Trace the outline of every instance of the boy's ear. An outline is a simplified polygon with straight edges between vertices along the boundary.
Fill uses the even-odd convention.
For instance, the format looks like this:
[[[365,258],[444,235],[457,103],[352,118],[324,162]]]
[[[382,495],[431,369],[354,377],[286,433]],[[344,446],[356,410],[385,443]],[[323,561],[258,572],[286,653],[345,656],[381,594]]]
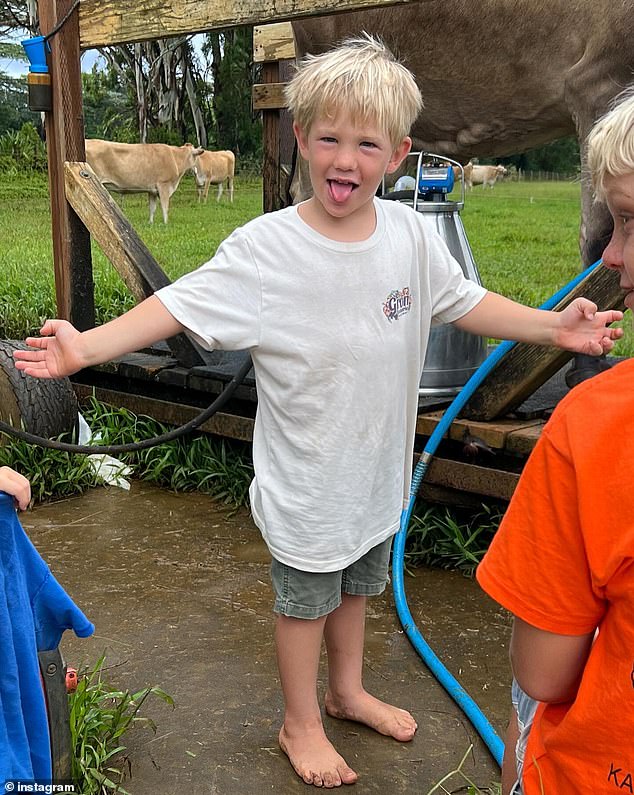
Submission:
[[[293,122],[293,130],[298,146],[299,151],[303,159],[308,159],[308,149],[307,136],[303,128],[298,125],[297,122]]]
[[[392,155],[386,169],[387,174],[393,173],[400,165],[410,151],[412,146],[412,141],[410,137],[405,137],[397,147],[393,150]]]

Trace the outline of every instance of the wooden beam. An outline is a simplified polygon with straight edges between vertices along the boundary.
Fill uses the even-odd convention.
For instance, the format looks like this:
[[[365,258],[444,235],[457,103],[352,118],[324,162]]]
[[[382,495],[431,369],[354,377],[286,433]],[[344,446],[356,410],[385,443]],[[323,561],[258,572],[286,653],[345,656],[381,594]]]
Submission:
[[[49,66],[51,75],[52,111],[46,113],[45,124],[48,156],[53,252],[57,309],[58,317],[70,320],[80,331],[95,326],[94,294],[90,240],[88,232],[66,201],[64,190],[63,164],[66,159],[85,160],[78,13],[76,9],[60,30],[50,40]],[[43,0],[39,3],[40,23],[43,35],[47,35],[72,7],[72,0]]]
[[[518,344],[503,358],[495,369],[476,391],[465,407],[460,416],[486,421],[508,414],[516,408],[562,367],[574,354],[555,348],[525,344]],[[623,291],[619,288],[619,274],[604,267],[597,267],[564,299],[555,308],[558,312],[575,299],[582,296],[595,302],[601,310],[614,309],[623,309]]]
[[[282,207],[281,194],[280,149],[280,136],[279,132],[280,118],[280,112],[276,109],[269,109],[263,112],[263,168],[262,172],[263,186],[263,209],[265,213],[277,210]],[[273,85],[278,85],[279,75],[279,62],[268,62],[263,64],[262,75],[264,81]]]
[[[460,442],[464,441],[466,435],[476,437],[495,450],[507,450],[512,449],[515,453],[521,445],[530,450],[535,443],[544,424],[544,420],[540,419],[524,420],[502,419],[494,422],[479,422],[475,420],[455,419],[446,433],[445,438]],[[428,437],[432,434],[444,415],[444,411],[435,411],[419,415],[416,426],[416,433]],[[519,441],[526,439],[526,443]]]
[[[203,409],[180,402],[167,401],[126,392],[76,383],[72,383],[79,400],[85,400],[93,396],[98,400],[120,408],[126,408],[136,414],[149,416],[163,423],[178,426],[186,423],[200,414]],[[249,442],[252,441],[254,423],[253,419],[222,412],[218,412],[198,428],[197,432],[205,432]]]
[[[434,458],[431,462],[425,478],[424,483],[446,487],[462,492],[468,492],[490,497],[493,497],[509,501],[511,497],[519,479],[519,475],[503,470],[499,470],[446,459]]]
[[[272,83],[256,84],[252,85],[252,103],[254,111],[275,110],[286,108],[287,104],[283,92],[285,83],[277,82],[270,82]]]
[[[129,0],[83,0],[80,4],[80,41],[83,49],[208,31],[237,26],[281,22],[303,17],[316,16],[379,7],[386,7],[403,4],[413,0],[274,0],[167,0],[138,0],[132,4]]]
[[[275,24],[256,26],[253,32],[253,59],[255,63],[260,63],[295,58],[295,44],[291,23],[285,22]]]
[[[139,302],[170,283],[170,279],[161,268],[127,219],[88,165],[83,162],[68,162],[64,164],[65,195],[77,215],[90,232],[135,298]],[[201,349],[183,334],[168,340],[169,347],[181,363],[189,367],[203,364],[207,361]]]

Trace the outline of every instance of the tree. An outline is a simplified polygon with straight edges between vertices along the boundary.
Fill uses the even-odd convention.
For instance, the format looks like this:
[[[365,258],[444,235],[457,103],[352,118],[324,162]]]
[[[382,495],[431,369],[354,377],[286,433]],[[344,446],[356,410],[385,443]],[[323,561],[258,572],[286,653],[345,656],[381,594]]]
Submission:
[[[580,167],[580,152],[577,137],[571,136],[557,140],[538,148],[506,158],[502,158],[497,161],[506,165],[514,165],[518,170],[527,171],[542,171],[563,174],[578,174]]]
[[[33,35],[37,29],[37,0],[0,0],[0,36],[5,37],[19,32],[22,34],[26,31]]]
[[[26,122],[36,120],[28,108],[28,93],[25,77],[13,77],[0,70],[0,133],[10,130],[18,130]],[[0,42],[0,58],[9,58],[13,60],[27,61],[24,50],[20,45]]]
[[[196,86],[199,81],[198,66],[189,37],[167,38],[135,44],[107,47],[100,50],[122,85],[131,90],[136,98],[136,112],[139,140],[145,142],[152,138],[151,128],[164,127],[175,132],[181,141],[188,137],[191,129],[199,145],[207,146],[207,134],[204,116]]]
[[[88,138],[104,138],[109,140],[130,141],[138,140],[135,112],[136,105],[135,98],[120,82],[112,68],[100,69],[95,65],[90,73],[82,73],[82,87],[85,133]]]
[[[241,27],[207,34],[203,52],[207,58],[212,77],[213,97],[213,125],[215,146],[219,149],[230,149],[239,155],[256,156],[261,155],[261,124],[258,115],[253,113],[251,99],[251,88],[257,77],[256,68],[252,61],[253,42],[252,27]]]

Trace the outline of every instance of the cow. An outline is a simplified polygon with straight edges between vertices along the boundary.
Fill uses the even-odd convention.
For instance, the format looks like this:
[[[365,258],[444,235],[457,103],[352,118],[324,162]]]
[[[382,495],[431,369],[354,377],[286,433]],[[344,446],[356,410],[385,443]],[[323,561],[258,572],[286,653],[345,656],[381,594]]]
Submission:
[[[223,191],[223,185],[226,180],[230,201],[233,202],[233,186],[235,167],[235,157],[232,151],[226,150],[219,151],[205,151],[197,157],[194,163],[193,171],[196,181],[199,203],[203,200],[207,202],[210,184],[218,185],[217,202],[221,198]]]
[[[579,137],[582,159],[582,218],[580,238],[581,257],[586,266],[599,258],[611,232],[611,220],[604,205],[594,204],[585,168],[585,140],[595,120],[606,111],[612,98],[631,82],[634,68],[634,0],[598,3],[594,0],[526,0],[512,3],[507,0],[421,0],[407,4],[301,20],[293,23],[297,55],[321,52],[346,36],[367,32],[380,37],[415,74],[426,104],[412,130],[414,149],[442,154],[464,163],[474,157],[503,157],[573,134]],[[306,176],[302,176],[292,199],[296,201],[308,196]]]
[[[501,178],[507,175],[507,169],[501,165],[480,165],[469,162],[465,167],[465,184],[470,188],[481,183],[484,189],[488,186],[492,188],[498,178]]]
[[[164,223],[167,224],[170,198],[177,188],[183,175],[193,169],[196,159],[205,150],[201,147],[195,148],[192,144],[188,143],[180,147],[159,143],[149,144],[129,144],[96,139],[87,139],[85,143],[86,153],[86,161],[106,188],[121,193],[147,192],[149,200],[149,222],[153,223],[158,198],[161,205]]]

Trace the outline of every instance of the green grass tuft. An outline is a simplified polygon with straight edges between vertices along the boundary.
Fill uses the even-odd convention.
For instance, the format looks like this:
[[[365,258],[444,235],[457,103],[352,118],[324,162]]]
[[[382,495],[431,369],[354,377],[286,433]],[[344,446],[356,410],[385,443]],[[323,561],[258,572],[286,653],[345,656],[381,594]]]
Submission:
[[[129,795],[121,785],[123,777],[122,755],[125,750],[124,742],[126,733],[135,725],[148,727],[155,731],[155,725],[150,719],[139,714],[148,697],[156,697],[173,706],[173,699],[158,686],[147,687],[137,692],[122,691],[108,684],[104,677],[105,653],[92,668],[79,672],[77,690],[69,695],[71,741],[73,750],[71,761],[73,783],[77,791],[83,795],[110,795],[116,793]]]

